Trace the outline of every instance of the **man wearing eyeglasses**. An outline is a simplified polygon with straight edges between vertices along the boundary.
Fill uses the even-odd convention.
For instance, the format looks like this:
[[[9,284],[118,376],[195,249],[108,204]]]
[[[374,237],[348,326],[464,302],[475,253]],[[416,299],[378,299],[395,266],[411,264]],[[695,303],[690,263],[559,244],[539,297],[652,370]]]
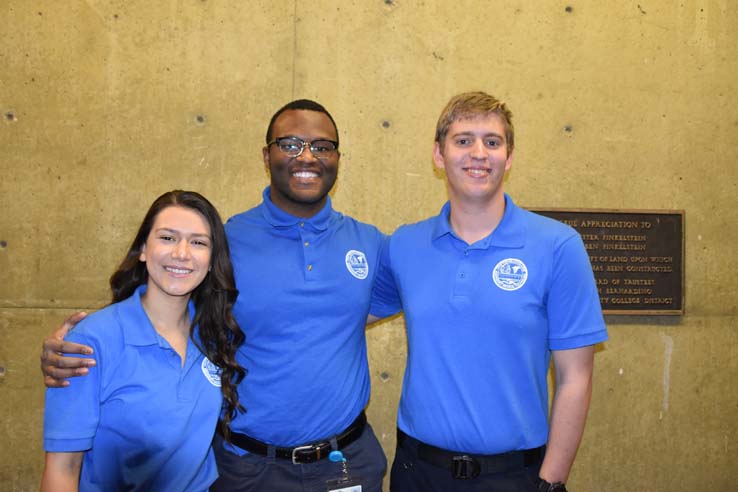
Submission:
[[[247,339],[237,353],[238,361],[248,372],[238,389],[240,402],[248,409],[231,420],[231,445],[217,434],[213,443],[220,476],[212,487],[212,491],[345,491],[380,492],[387,461],[364,413],[370,390],[365,334],[372,287],[385,237],[375,227],[361,223],[334,210],[328,193],[336,181],[340,157],[338,132],[332,117],[322,105],[305,99],[291,102],[275,113],[269,124],[262,158],[270,176],[270,186],[264,190],[262,204],[227,220],[226,227],[239,296],[233,312]],[[81,347],[61,343],[61,337],[76,318],[72,318],[45,342],[42,359],[47,385],[60,386],[63,378],[81,374],[79,370],[58,368],[81,367],[85,359],[59,357],[60,352],[81,353]]]

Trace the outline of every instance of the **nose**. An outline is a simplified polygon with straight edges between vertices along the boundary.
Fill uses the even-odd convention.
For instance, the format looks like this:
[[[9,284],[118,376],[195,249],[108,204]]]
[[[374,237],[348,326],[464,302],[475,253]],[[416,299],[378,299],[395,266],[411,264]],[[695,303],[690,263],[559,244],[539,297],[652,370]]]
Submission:
[[[487,150],[482,139],[477,139],[473,144],[472,148],[470,153],[473,158],[482,159],[487,158]]]
[[[189,258],[190,254],[190,246],[188,241],[184,240],[180,240],[175,247],[172,254],[175,259],[185,260]]]
[[[295,158],[301,161],[311,162],[317,160],[317,159],[311,150],[309,142],[303,142],[302,150],[300,152]]]

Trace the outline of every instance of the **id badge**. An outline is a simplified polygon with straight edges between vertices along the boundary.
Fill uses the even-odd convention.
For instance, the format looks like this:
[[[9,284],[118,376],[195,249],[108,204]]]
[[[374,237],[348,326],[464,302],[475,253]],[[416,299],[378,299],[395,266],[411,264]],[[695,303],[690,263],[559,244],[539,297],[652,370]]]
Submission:
[[[326,481],[327,488],[327,492],[362,492],[362,487],[360,481],[358,477],[350,477],[347,476],[332,480]]]

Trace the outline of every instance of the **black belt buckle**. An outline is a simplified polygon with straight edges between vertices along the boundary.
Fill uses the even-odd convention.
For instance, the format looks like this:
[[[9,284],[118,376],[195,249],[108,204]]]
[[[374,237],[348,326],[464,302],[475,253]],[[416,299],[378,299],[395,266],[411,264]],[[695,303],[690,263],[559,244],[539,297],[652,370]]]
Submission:
[[[480,465],[477,460],[470,456],[466,455],[457,455],[452,458],[453,467],[452,474],[454,479],[459,479],[464,480],[476,478],[480,473]]]

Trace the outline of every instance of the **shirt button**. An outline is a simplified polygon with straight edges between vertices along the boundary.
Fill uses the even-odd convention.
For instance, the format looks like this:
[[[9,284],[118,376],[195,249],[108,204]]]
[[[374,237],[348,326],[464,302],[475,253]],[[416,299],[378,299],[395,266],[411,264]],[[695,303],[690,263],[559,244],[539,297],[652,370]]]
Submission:
[[[309,246],[310,242],[309,244],[309,241],[305,241],[304,244],[304,246],[307,246],[305,247]]]
[[[461,277],[459,278],[465,278],[465,274],[463,273],[462,272],[459,276]]]
[[[304,227],[304,222],[302,222],[298,225],[300,225],[300,227]]]
[[[313,266],[312,265],[308,265],[307,269],[309,270],[307,271],[312,271]]]

